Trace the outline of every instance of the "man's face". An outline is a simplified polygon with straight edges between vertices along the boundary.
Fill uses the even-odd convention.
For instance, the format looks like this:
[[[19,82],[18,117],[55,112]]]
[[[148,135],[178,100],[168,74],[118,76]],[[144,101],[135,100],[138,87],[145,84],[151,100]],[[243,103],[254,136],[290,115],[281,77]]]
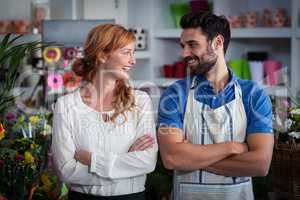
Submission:
[[[182,56],[187,65],[190,69],[192,74],[200,74],[205,75],[213,68],[217,61],[218,56],[215,52],[212,47],[212,42],[208,42],[206,37],[199,28],[187,28],[189,29],[184,29],[181,35],[181,41],[180,41],[182,48]]]

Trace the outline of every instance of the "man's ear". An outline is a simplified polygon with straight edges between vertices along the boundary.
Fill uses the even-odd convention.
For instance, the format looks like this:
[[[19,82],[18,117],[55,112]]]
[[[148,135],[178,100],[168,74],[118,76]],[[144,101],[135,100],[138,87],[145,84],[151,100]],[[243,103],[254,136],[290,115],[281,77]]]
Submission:
[[[222,48],[223,50],[224,38],[223,36],[219,34],[220,35],[218,35],[214,38],[213,45],[213,49],[216,50],[219,48]]]

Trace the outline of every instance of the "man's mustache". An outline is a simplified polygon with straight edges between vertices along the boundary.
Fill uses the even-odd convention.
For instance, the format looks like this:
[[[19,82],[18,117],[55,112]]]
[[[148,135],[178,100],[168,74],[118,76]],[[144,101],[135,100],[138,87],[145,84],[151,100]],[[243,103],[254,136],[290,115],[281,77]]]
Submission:
[[[194,59],[199,61],[199,58],[196,56],[187,56],[189,57],[185,57],[183,60],[183,61],[188,67],[188,63],[190,60],[194,60]]]

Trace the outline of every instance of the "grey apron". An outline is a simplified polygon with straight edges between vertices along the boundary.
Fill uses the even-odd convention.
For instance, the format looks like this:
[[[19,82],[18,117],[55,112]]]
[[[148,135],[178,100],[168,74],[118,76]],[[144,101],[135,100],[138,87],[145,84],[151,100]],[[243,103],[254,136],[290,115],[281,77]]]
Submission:
[[[195,79],[193,79],[192,86],[189,91],[184,119],[184,136],[190,143],[206,145],[228,141],[245,142],[247,121],[242,99],[242,94],[240,86],[236,83],[234,85],[235,95],[235,99],[224,105],[216,109],[212,109],[206,104],[199,102],[195,99]],[[254,200],[251,177],[227,177],[219,175],[203,170],[195,170],[195,171],[184,173],[176,171],[174,173],[174,178],[173,199],[176,200]]]

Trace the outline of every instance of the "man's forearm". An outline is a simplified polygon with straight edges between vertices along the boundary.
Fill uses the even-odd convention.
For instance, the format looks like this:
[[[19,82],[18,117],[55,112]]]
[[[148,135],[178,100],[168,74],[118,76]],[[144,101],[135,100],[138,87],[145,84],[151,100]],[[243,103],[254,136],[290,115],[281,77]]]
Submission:
[[[177,147],[175,152],[166,156],[163,155],[163,160],[166,167],[170,169],[180,170],[187,171],[202,169],[217,162],[222,160],[227,157],[235,154],[240,152],[236,148],[236,143],[225,143],[215,144],[203,145],[184,143],[179,143]]]
[[[257,155],[259,153],[255,152],[247,152],[242,154],[236,155],[226,158],[207,167],[206,170],[214,173],[217,174],[225,176],[239,177],[250,176],[252,177],[257,176],[265,176],[268,172],[269,166],[269,162],[266,160]]]
[[[218,174],[226,176],[265,176],[268,172],[269,168],[272,158],[273,147],[274,141],[274,136],[271,134],[263,134],[260,133],[256,134],[251,134],[247,139],[249,150],[248,152],[233,156],[220,161],[207,167],[206,170]]]

